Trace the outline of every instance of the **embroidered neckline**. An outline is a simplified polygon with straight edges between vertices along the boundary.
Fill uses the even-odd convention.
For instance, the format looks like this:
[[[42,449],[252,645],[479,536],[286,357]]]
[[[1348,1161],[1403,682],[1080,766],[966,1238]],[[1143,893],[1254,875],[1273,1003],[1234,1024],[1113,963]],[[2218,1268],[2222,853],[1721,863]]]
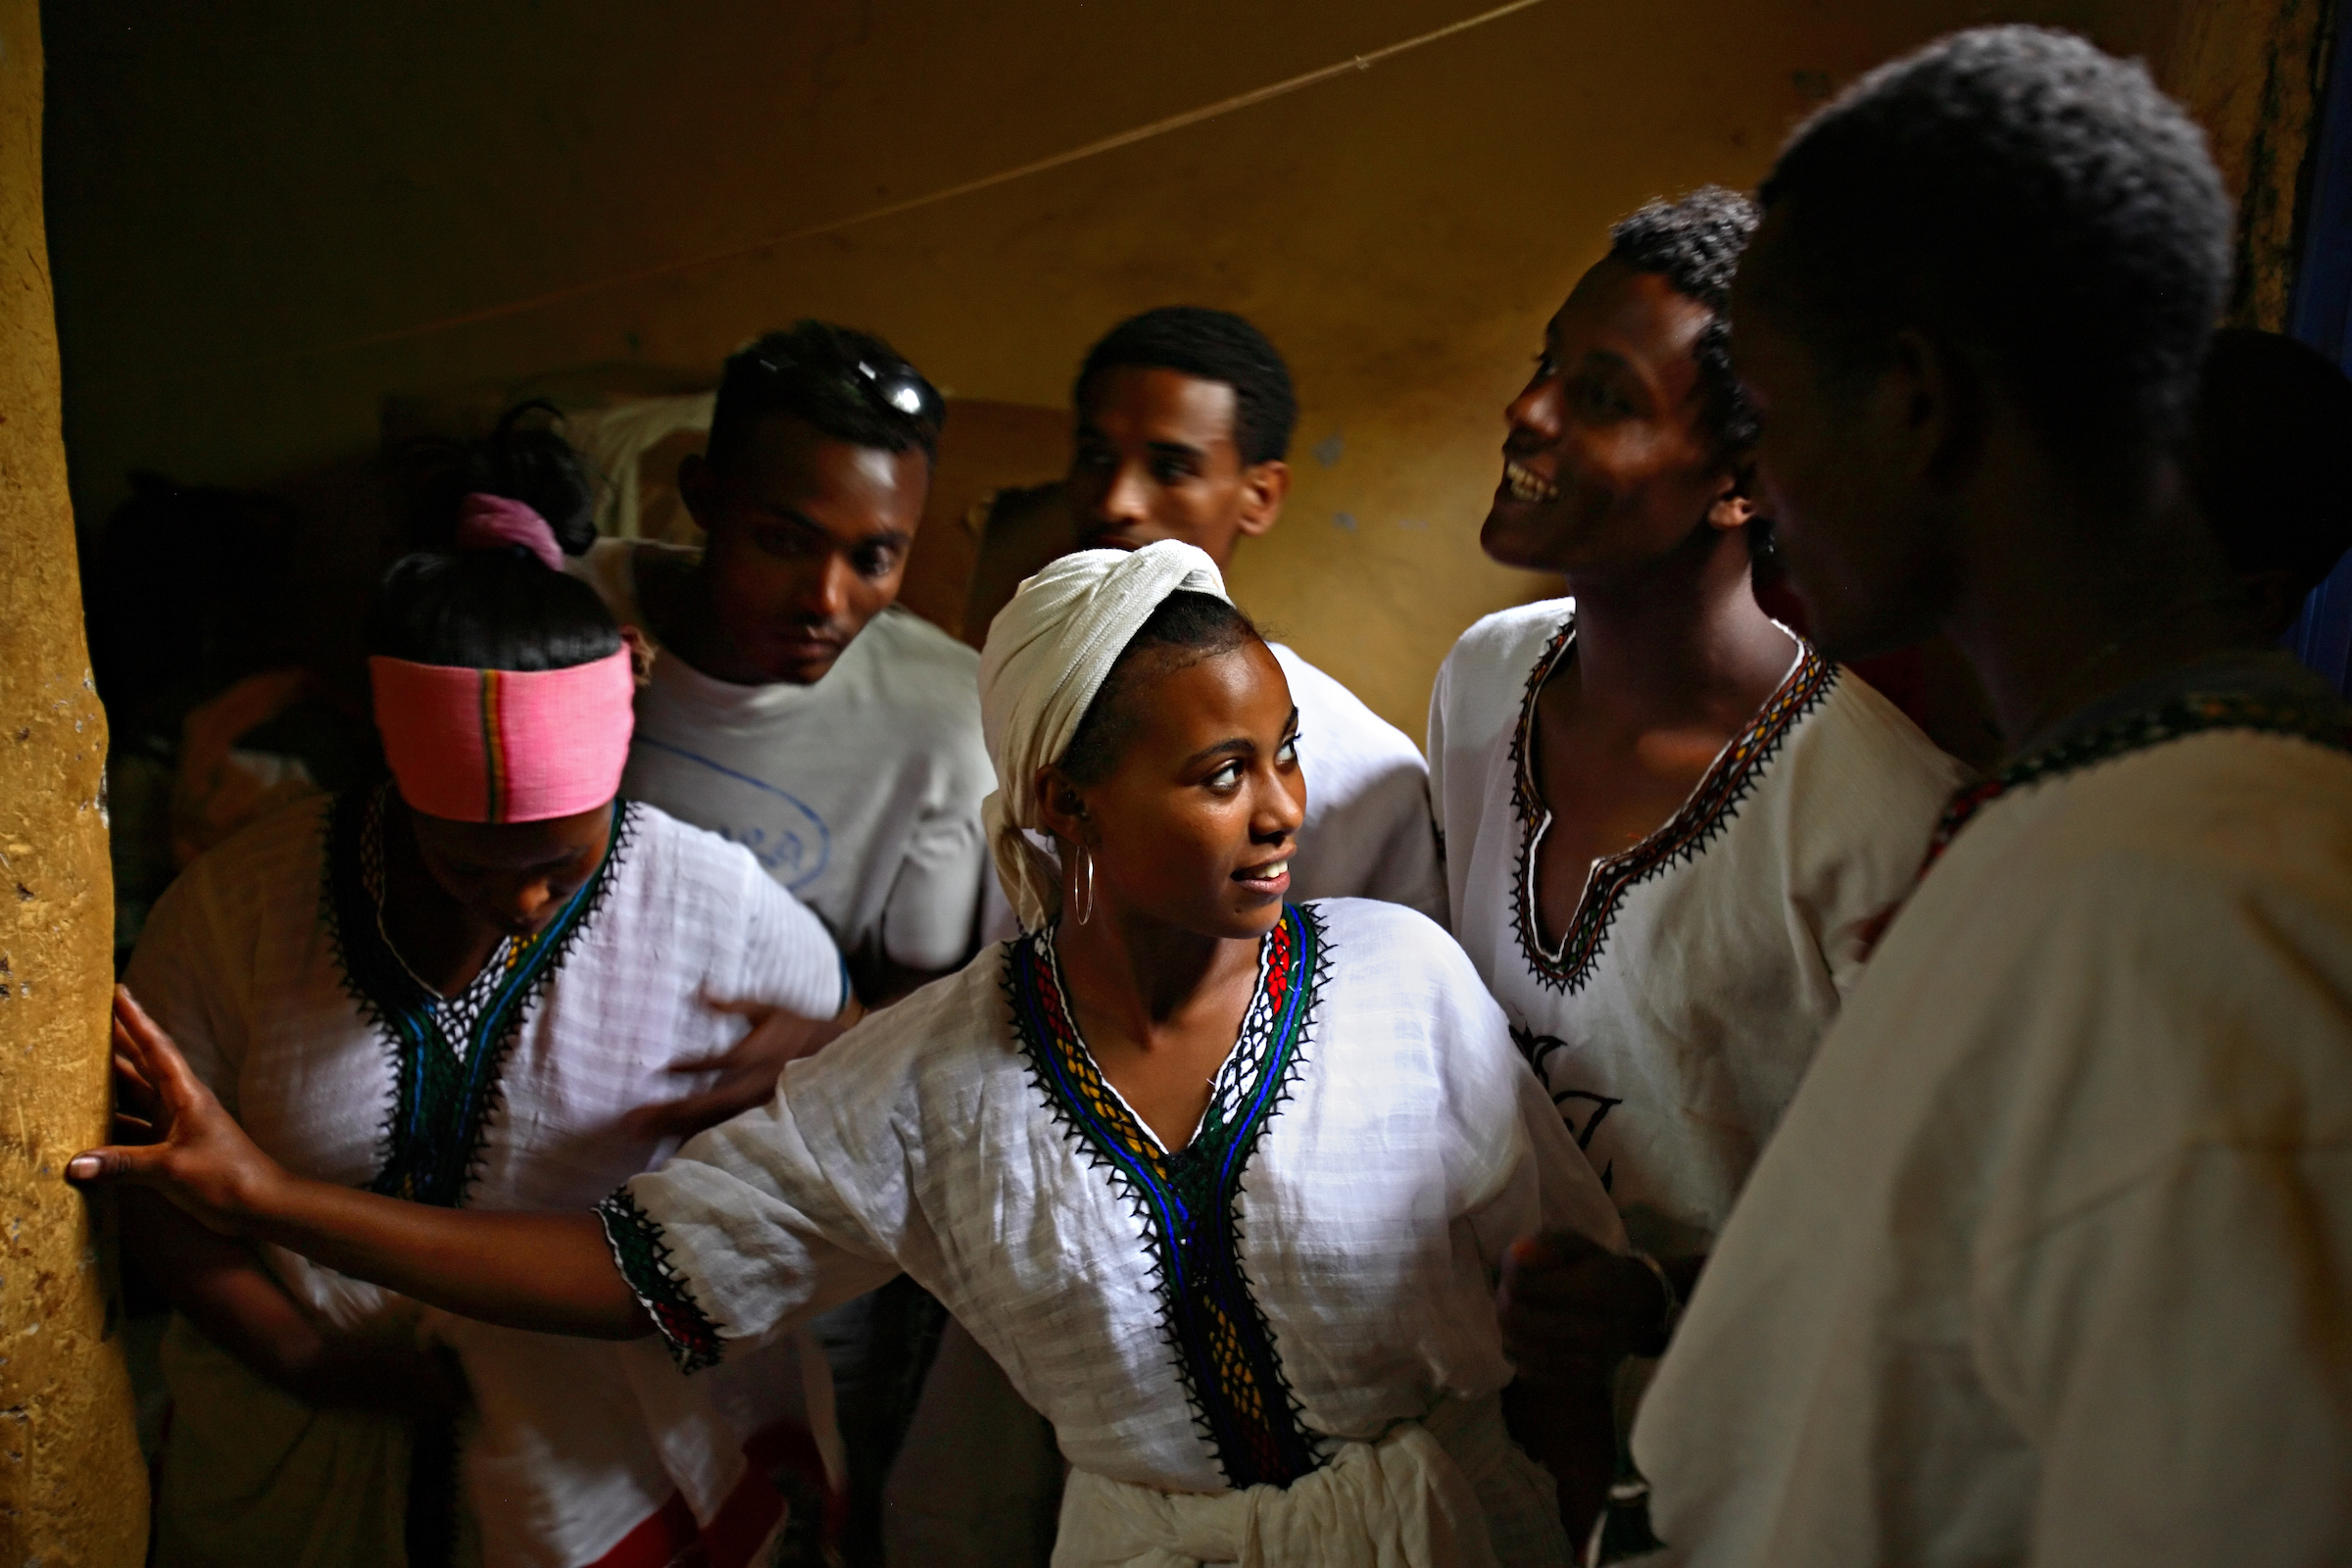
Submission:
[[[2237,730],[2302,739],[2352,754],[2352,712],[2332,701],[2314,700],[2289,692],[2187,693],[2077,734],[2030,756],[1955,795],[1935,829],[1920,873],[1923,878],[1982,808],[2010,792],[2196,734]]]
[[[441,1206],[462,1205],[478,1168],[504,1063],[529,1011],[603,901],[622,861],[634,819],[628,803],[616,800],[607,850],[597,869],[543,931],[503,944],[484,971],[455,998],[441,999],[416,977],[386,939],[378,914],[387,786],[338,796],[326,814],[320,916],[343,986],[363,1015],[381,1031],[395,1057],[396,1088],[385,1130],[386,1157],[367,1191]]]
[[[1235,1046],[1212,1082],[1209,1103],[1192,1140],[1176,1152],[1164,1149],[1102,1075],[1077,1028],[1055,954],[1052,924],[1008,945],[1004,980],[1017,1036],[1035,1081],[1055,1117],[1137,1212],[1152,1250],[1165,1342],[1175,1359],[1194,1420],[1230,1487],[1287,1486],[1324,1462],[1283,1371],[1270,1327],[1252,1293],[1240,1256],[1239,1203],[1243,1177],[1261,1136],[1297,1081],[1329,953],[1321,921],[1312,910],[1292,905],[1260,945],[1258,977]]]
[[[719,1330],[696,1300],[665,1241],[661,1225],[645,1212],[625,1184],[607,1197],[596,1209],[617,1267],[660,1332],[681,1373],[690,1374],[719,1362],[723,1349]]]
[[[1513,879],[1513,925],[1520,951],[1537,979],[1548,989],[1574,994],[1590,980],[1626,895],[1636,886],[1696,857],[1729,825],[1761,774],[1797,723],[1825,700],[1841,672],[1799,637],[1792,668],[1742,730],[1715,758],[1689,798],[1673,817],[1638,845],[1593,862],[1573,918],[1555,950],[1544,949],[1536,895],[1536,863],[1541,842],[1553,822],[1535,778],[1534,739],[1539,694],[1574,645],[1575,616],[1571,612],[1549,639],[1528,676],[1509,753],[1513,775],[1512,800],[1521,829]]]

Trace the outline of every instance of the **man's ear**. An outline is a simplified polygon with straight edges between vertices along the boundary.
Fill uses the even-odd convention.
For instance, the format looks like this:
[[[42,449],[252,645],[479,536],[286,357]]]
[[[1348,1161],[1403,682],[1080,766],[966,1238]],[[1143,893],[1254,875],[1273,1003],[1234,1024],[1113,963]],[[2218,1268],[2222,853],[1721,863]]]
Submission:
[[[1921,329],[1905,327],[1892,335],[1877,395],[1880,436],[1901,454],[1902,465],[1918,478],[1944,485],[1960,481],[1976,465],[1984,442],[1986,389],[1981,367],[1946,341]]]
[[[682,459],[676,471],[676,482],[680,497],[696,522],[708,534],[715,509],[716,477],[707,457],[697,452]]]
[[[1262,537],[1276,524],[1291,485],[1291,471],[1286,462],[1273,460],[1245,467],[1242,474],[1243,496],[1238,530],[1243,537]]]
[[[1038,769],[1032,784],[1041,821],[1050,833],[1065,844],[1091,846],[1098,841],[1098,832],[1079,790],[1056,764],[1046,764]]]

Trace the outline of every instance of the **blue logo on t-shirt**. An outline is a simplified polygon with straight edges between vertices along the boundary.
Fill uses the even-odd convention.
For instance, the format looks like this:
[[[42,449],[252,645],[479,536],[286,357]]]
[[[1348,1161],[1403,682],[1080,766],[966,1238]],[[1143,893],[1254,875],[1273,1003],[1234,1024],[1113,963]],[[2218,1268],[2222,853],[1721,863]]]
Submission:
[[[764,870],[797,894],[821,875],[829,861],[830,836],[825,822],[810,807],[779,787],[698,755],[639,733],[633,744],[688,760],[761,793],[757,821],[704,821],[699,823],[747,848]]]

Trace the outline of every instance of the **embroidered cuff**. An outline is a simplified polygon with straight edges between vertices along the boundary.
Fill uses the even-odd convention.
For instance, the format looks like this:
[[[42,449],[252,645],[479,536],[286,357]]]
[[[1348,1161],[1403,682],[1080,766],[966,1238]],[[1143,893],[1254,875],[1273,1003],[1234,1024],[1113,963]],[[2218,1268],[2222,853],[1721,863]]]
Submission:
[[[689,1374],[719,1362],[724,1348],[716,1327],[698,1305],[679,1271],[671,1264],[671,1250],[663,1243],[662,1227],[640,1207],[625,1186],[610,1195],[596,1209],[617,1267],[663,1338],[681,1372]]]

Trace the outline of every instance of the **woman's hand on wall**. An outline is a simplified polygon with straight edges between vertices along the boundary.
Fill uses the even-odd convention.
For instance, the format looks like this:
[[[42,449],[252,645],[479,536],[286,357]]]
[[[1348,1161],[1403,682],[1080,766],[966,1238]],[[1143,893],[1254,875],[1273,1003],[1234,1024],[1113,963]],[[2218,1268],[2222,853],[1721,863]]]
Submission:
[[[117,1093],[117,1137],[133,1139],[77,1154],[66,1164],[66,1177],[77,1185],[120,1183],[152,1188],[210,1230],[222,1235],[245,1235],[247,1221],[262,1209],[268,1190],[287,1180],[286,1172],[257,1147],[189,1066],[170,1038],[139,1006],[126,988],[116,987],[113,1015],[113,1061]]]

